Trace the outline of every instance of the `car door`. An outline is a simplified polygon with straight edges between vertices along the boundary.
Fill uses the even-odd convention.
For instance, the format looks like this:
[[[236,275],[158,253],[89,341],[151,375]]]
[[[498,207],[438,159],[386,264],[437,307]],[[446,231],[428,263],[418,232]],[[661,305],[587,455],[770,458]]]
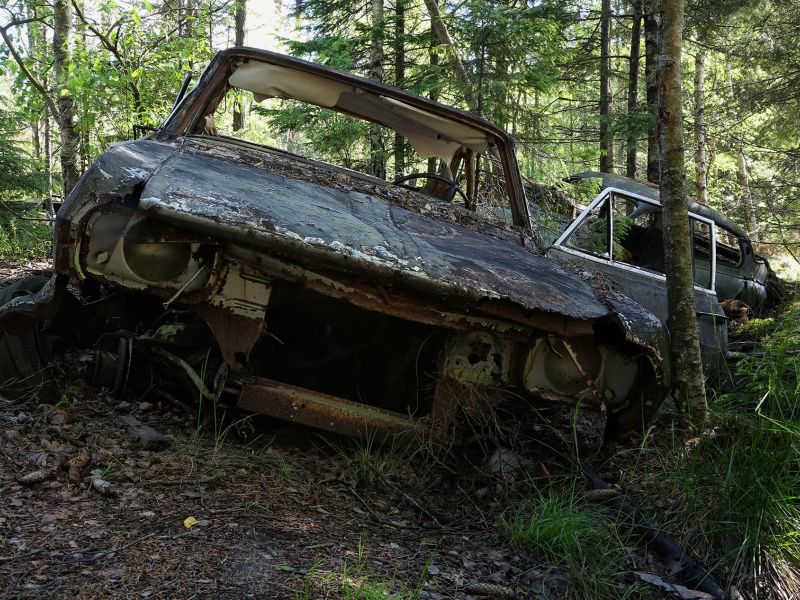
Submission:
[[[664,268],[663,235],[660,204],[644,197],[614,188],[605,188],[572,223],[548,250],[548,254],[559,260],[603,274],[614,283],[621,292],[652,312],[663,323],[667,322],[668,309]],[[709,219],[690,213],[695,284],[695,299],[704,363],[708,373],[718,375],[718,370],[724,367],[724,354],[727,344],[727,320],[714,291],[716,265],[715,224]]]

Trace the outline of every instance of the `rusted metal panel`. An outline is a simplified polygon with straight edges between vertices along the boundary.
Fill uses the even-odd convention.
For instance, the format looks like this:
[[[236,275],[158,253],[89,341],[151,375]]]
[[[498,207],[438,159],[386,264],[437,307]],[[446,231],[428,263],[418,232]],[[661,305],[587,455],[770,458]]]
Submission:
[[[321,264],[343,264],[351,271],[427,290],[429,294],[444,294],[463,301],[508,300],[528,311],[540,311],[588,321],[609,313],[587,284],[564,270],[553,261],[512,242],[420,214],[373,195],[333,188],[319,183],[292,178],[269,170],[269,155],[265,154],[263,167],[213,157],[193,140],[187,140],[184,149],[165,165],[148,181],[139,206],[152,214],[176,224],[223,237],[286,256],[316,256]]]
[[[264,378],[256,378],[243,384],[238,403],[239,408],[264,414],[281,419],[333,432],[356,436],[371,433],[382,435],[405,432],[414,428],[414,424],[410,417],[394,412],[363,404],[326,394]]]
[[[17,335],[29,330],[34,324],[46,321],[54,315],[67,284],[67,277],[55,273],[40,291],[16,298],[0,307],[0,330]]]

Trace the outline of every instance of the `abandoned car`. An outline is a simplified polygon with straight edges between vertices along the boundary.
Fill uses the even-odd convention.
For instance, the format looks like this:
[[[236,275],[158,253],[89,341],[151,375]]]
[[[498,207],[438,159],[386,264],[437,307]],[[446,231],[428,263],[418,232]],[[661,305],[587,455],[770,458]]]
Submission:
[[[53,277],[21,280],[5,290],[0,311],[0,375],[7,394],[41,381],[48,360],[64,346],[95,346],[92,381],[120,396],[132,389],[168,399],[186,395],[341,433],[404,431],[424,423],[448,425],[477,395],[495,402],[578,405],[604,412],[611,438],[639,429],[651,417],[670,387],[670,372],[661,288],[638,281],[658,270],[647,258],[647,244],[640,240],[638,255],[624,246],[656,219],[650,195],[610,185],[547,253],[533,229],[511,137],[486,120],[388,86],[294,58],[256,49],[234,48],[218,53],[189,93],[180,94],[171,113],[151,136],[114,146],[96,160],[67,198],[56,218]],[[724,251],[713,243],[722,236],[713,219],[694,214],[698,247],[698,313],[711,319],[715,334],[725,337],[725,320],[713,292]],[[618,197],[643,203],[622,219],[608,218],[608,208]],[[296,120],[314,124],[318,139],[297,133]],[[387,163],[394,167],[395,177],[386,178]],[[394,139],[394,155],[383,150]]]
[[[574,182],[595,179],[600,182],[600,192],[560,234],[547,251],[548,256],[589,268],[612,279],[621,292],[635,300],[665,323],[667,316],[666,288],[661,211],[658,189],[626,177],[605,173],[587,172],[571,176],[567,181]],[[742,230],[723,215],[710,207],[690,202],[689,217],[698,322],[706,371],[716,376],[724,376],[717,370],[725,368],[720,350],[727,346],[727,317],[720,302],[736,300],[754,308],[763,305],[767,298],[768,263],[756,254],[749,239]]]

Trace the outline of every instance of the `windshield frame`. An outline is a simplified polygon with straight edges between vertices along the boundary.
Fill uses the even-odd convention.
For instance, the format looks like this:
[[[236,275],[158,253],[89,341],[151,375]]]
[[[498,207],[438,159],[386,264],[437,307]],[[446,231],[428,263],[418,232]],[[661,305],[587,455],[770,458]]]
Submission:
[[[182,100],[159,127],[153,137],[190,136],[212,100],[220,95],[229,84],[228,80],[236,65],[243,60],[255,60],[286,67],[357,87],[369,92],[396,100],[447,119],[479,130],[490,138],[498,152],[508,189],[507,194],[512,214],[513,224],[530,230],[530,222],[524,190],[512,138],[504,131],[488,121],[462,110],[444,105],[387,85],[306,61],[267,51],[251,48],[237,47],[219,52],[205,70],[192,90]],[[353,115],[368,122],[375,122],[361,115]],[[219,136],[214,139],[233,141],[225,136]]]

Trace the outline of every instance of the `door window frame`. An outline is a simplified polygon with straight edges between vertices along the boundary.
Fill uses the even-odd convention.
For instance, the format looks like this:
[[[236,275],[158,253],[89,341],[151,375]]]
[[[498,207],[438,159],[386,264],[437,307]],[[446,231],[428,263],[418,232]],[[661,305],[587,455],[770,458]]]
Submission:
[[[551,247],[556,247],[561,251],[596,262],[609,265],[665,282],[666,275],[620,261],[614,260],[613,251],[613,245],[609,249],[609,257],[605,258],[567,245],[567,241],[572,234],[588,217],[599,206],[605,201],[609,200],[609,230],[610,243],[613,244],[614,234],[613,195],[619,196],[623,199],[630,199],[662,209],[661,203],[632,192],[614,187],[608,187],[603,189],[570,225],[563,232]],[[694,289],[716,295],[716,223],[712,220],[690,211],[688,217],[694,219],[709,226],[711,238],[710,242],[711,250],[711,268],[710,289],[695,283]],[[694,252],[692,247],[693,272],[694,270]]]

